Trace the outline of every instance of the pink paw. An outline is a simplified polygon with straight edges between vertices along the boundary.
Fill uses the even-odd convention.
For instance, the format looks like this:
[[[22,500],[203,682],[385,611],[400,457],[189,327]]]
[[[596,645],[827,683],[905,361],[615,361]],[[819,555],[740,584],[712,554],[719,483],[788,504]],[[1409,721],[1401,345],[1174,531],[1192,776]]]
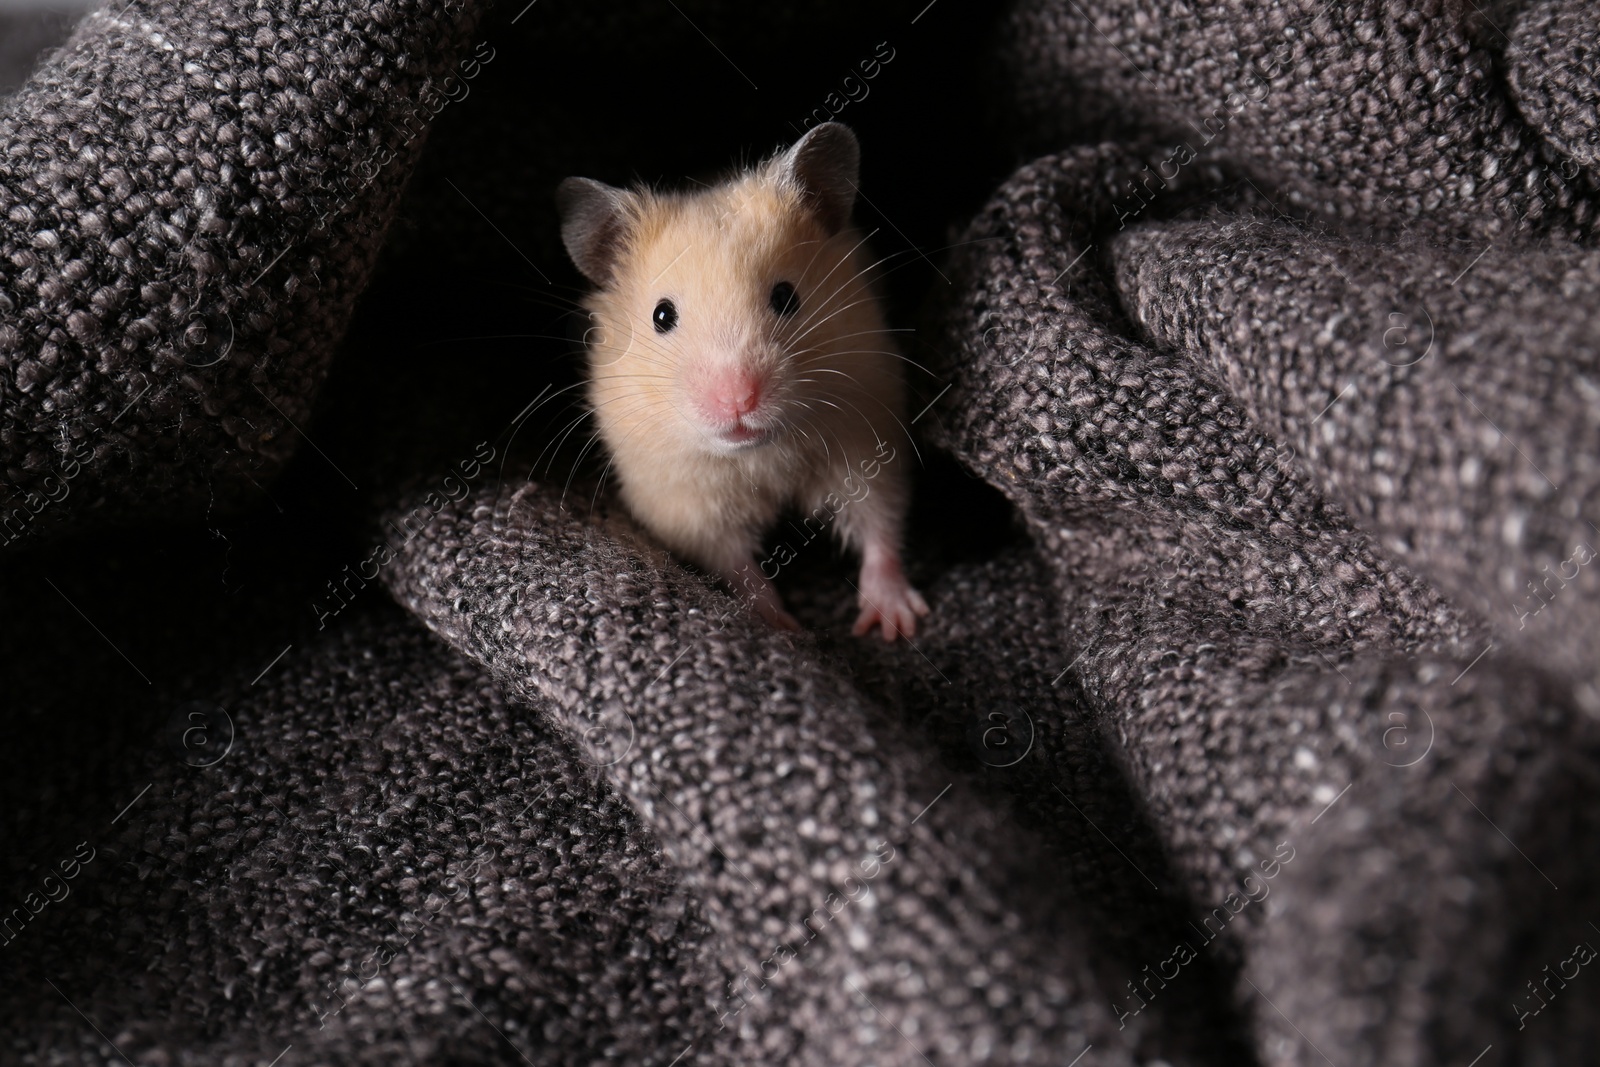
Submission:
[[[774,596],[769,598],[758,599],[755,604],[757,612],[765,621],[776,629],[794,632],[803,632],[803,627],[792,615],[785,610],[778,599]]]
[[[752,564],[747,563],[723,573],[725,580],[741,598],[765,621],[775,629],[803,633],[803,627],[784,607],[781,598],[772,582],[758,573]]]
[[[922,596],[911,586],[902,573],[898,559],[892,557],[885,561],[876,561],[863,567],[857,601],[862,610],[851,632],[857,636],[867,635],[875,626],[880,626],[884,641],[892,642],[899,636],[911,637],[915,635],[917,618],[928,614],[930,609]]]

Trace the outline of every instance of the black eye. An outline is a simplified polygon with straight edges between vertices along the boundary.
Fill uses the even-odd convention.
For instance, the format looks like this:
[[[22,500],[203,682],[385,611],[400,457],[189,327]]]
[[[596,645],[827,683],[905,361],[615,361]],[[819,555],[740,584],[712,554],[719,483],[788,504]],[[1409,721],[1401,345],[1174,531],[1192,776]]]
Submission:
[[[670,300],[661,299],[655,307],[652,318],[655,330],[659,333],[665,333],[671,331],[676,325],[678,321],[678,316],[675,306]]]
[[[788,317],[796,313],[799,308],[799,300],[794,286],[787,282],[780,282],[774,286],[770,298],[770,305],[774,312],[781,316]]]

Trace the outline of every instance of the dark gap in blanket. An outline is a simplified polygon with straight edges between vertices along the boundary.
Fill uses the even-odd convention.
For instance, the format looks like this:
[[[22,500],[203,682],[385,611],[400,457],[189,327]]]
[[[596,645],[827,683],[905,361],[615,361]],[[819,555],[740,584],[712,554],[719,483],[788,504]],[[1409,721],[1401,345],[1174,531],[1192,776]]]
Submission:
[[[493,441],[537,397],[580,382],[583,282],[560,245],[552,190],[566,175],[683,184],[685,175],[715,175],[735,161],[753,161],[794,140],[810,112],[864,59],[892,49],[863,99],[848,103],[836,117],[854,127],[863,144],[862,192],[855,218],[886,262],[882,280],[894,327],[910,327],[925,292],[943,286],[940,250],[1005,173],[997,154],[963,137],[959,161],[948,129],[976,123],[978,85],[959,57],[994,14],[973,2],[946,0],[913,28],[898,11],[867,16],[843,36],[796,11],[789,35],[736,23],[702,27],[740,67],[760,73],[756,92],[721,58],[684,65],[682,55],[707,49],[704,39],[668,6],[662,8],[659,39],[633,32],[626,39],[660,43],[602,55],[572,49],[562,40],[560,8],[535,8],[514,27],[501,11],[479,32],[497,51],[464,100],[441,114],[399,214],[378,275],[365,294],[321,403],[319,423],[340,428],[329,451],[359,484],[367,470],[385,491],[410,475],[427,481],[484,440]],[[556,457],[533,469],[531,459],[557,442],[580,414],[577,388],[528,415],[514,442],[531,460],[504,477],[566,482],[591,427],[582,419]],[[576,477],[597,476],[605,460],[592,448]],[[602,66],[613,91],[589,91]]]
[[[892,647],[853,637],[855,561],[834,547],[830,530],[806,546],[801,535],[782,524],[772,540],[795,548],[793,562],[779,571],[776,581],[794,613],[812,630],[823,658],[933,749],[950,772],[1005,809],[1045,846],[1041,857],[1058,863],[1059,892],[1085,911],[1082,927],[1103,987],[1118,1006],[1132,1007],[1125,982],[1149,978],[1141,969],[1170,959],[1178,942],[1198,943],[1190,924],[1201,918],[1130,780],[1105,724],[1069,720],[1094,713],[1070,676],[1053,685],[1041,663],[1069,663],[1076,654],[1059,646],[1052,621],[1059,611],[1020,520],[998,491],[970,475],[950,456],[924,448],[925,477],[949,486],[948,506],[929,516],[915,508],[908,569],[925,586],[939,580],[989,583],[994,610],[960,623],[986,631],[980,645],[1014,650],[1005,665],[967,662],[959,651],[975,644],[973,634],[940,630]],[[1152,1056],[1180,1061],[1255,1065],[1247,1020],[1230,1000],[1242,962],[1238,944],[1226,936],[1204,946],[1139,1016]],[[1032,749],[1013,766],[994,766],[983,761],[980,732],[995,708],[1031,710]]]
[[[5,96],[17,90],[48,55],[67,39],[89,5],[84,4],[76,8],[69,5],[22,10],[0,10],[0,96]]]

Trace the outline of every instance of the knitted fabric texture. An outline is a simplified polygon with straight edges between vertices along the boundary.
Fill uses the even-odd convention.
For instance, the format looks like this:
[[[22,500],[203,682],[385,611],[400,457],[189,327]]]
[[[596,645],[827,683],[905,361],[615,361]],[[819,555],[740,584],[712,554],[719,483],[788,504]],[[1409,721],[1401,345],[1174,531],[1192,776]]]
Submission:
[[[720,141],[668,123],[700,85],[625,120],[583,92],[599,40],[614,64],[676,70],[690,48],[723,80],[729,123],[762,113],[763,49],[881,25],[841,3],[814,15],[701,3],[622,14],[541,6],[147,3],[91,14],[0,109],[0,447],[7,498],[0,655],[13,722],[0,765],[0,1061],[21,1063],[826,1065],[1103,1064],[1439,1065],[1585,1062],[1600,1035],[1595,840],[1600,831],[1600,119],[1595,20],[1577,1],[1494,5],[1024,0],[986,16],[959,3],[883,13],[896,50],[859,113],[898,93],[926,113],[949,65],[917,67],[917,26],[945,18],[988,122],[954,123],[936,151],[978,203],[906,211],[866,173],[865,193],[916,234],[950,230],[919,291],[894,290],[912,325],[920,472],[907,566],[933,609],[913,644],[852,639],[849,560],[804,544],[777,582],[808,633],[780,633],[650,541],[591,474],[547,463],[570,426],[526,364],[396,343],[423,321],[447,344],[493,330],[452,305],[477,261],[533,270],[504,290],[571,306],[544,274],[562,261],[549,189],[566,173],[645,168]],[[936,149],[862,136],[866,159]],[[434,109],[448,77],[475,94]]]
[[[91,12],[63,48],[9,101],[0,122],[0,357],[0,459],[5,475],[6,540],[24,541],[68,521],[155,514],[218,496],[237,499],[280,469],[370,270],[383,230],[426,128],[413,97],[455,65],[470,27],[459,3],[375,5],[356,14],[344,4],[301,5],[291,12],[246,4],[136,3]]]

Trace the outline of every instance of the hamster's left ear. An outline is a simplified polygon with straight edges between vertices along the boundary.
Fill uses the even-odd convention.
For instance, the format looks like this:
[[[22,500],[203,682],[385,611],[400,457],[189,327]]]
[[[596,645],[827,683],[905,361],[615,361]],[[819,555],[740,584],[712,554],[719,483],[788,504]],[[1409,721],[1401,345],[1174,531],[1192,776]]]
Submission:
[[[860,150],[857,138],[847,126],[836,122],[826,122],[811,129],[779,159],[779,173],[796,185],[806,203],[816,214],[831,236],[848,225],[857,190]]]
[[[591,282],[603,286],[609,283],[626,239],[630,199],[628,192],[589,178],[568,177],[556,189],[556,204],[561,217],[561,231],[563,242],[574,264]]]

